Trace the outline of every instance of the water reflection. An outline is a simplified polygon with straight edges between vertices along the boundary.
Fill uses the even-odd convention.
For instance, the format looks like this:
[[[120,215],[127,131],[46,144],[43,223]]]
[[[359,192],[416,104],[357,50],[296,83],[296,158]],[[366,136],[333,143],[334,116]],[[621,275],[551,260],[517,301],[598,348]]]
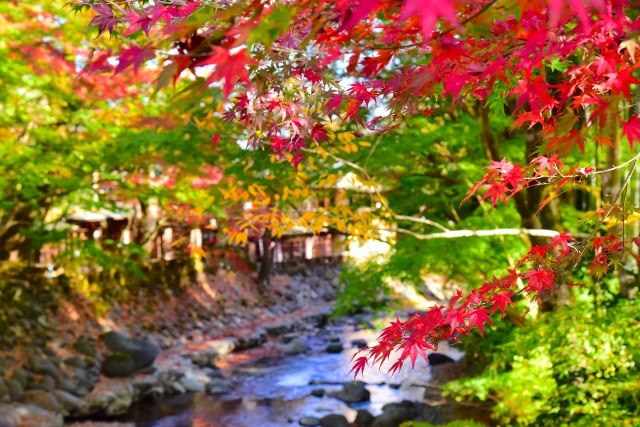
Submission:
[[[408,364],[394,376],[387,375],[385,370],[369,369],[363,378],[371,395],[371,401],[350,406],[329,395],[341,389],[342,383],[349,380],[350,360],[357,349],[349,348],[351,340],[359,338],[371,341],[376,337],[375,331],[354,331],[350,328],[335,327],[304,339],[311,349],[308,354],[263,360],[247,366],[237,366],[226,370],[224,375],[231,379],[235,386],[232,394],[222,397],[202,395],[181,396],[156,402],[140,404],[127,415],[126,421],[134,421],[139,427],[170,427],[195,426],[220,427],[280,427],[298,425],[298,420],[304,416],[322,417],[332,413],[344,414],[348,420],[354,420],[357,409],[366,409],[376,416],[385,404],[402,400],[421,401],[424,391],[423,387],[414,387],[413,383],[426,383],[430,376],[429,367],[421,360],[413,370]],[[329,335],[339,336],[346,349],[340,354],[325,353]],[[311,390],[323,388],[326,392],[323,397],[311,397]]]

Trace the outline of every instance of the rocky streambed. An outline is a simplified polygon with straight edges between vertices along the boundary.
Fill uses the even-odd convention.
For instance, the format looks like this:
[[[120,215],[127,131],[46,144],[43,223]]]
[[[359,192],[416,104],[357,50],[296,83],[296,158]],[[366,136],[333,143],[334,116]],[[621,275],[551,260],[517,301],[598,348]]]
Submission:
[[[426,385],[430,383],[433,369],[441,369],[444,365],[433,367],[420,362],[415,369],[404,369],[392,377],[379,370],[368,371],[361,381],[353,382],[349,373],[351,356],[362,346],[376,338],[376,331],[367,327],[372,317],[364,315],[323,323],[322,318],[310,319],[291,329],[270,328],[266,342],[254,349],[237,352],[216,359],[217,372],[228,389],[215,395],[202,390],[167,398],[147,399],[135,405],[123,416],[116,420],[140,426],[224,426],[247,427],[320,426],[327,427],[366,426],[381,427],[398,426],[402,421],[419,420],[440,423],[449,417],[440,407],[433,407],[423,403]],[[439,362],[457,360],[463,355],[454,349],[447,349],[450,358],[443,354],[433,359]]]
[[[39,343],[28,357],[4,356],[0,361],[0,427],[73,425],[90,426],[116,422],[128,425],[161,427],[188,426],[278,427],[292,425],[338,427],[350,425],[382,427],[399,425],[403,421],[414,419],[437,422],[449,417],[439,408],[423,404],[425,391],[437,367],[418,364],[415,369],[404,369],[392,377],[379,370],[368,370],[361,382],[352,382],[349,373],[351,356],[362,346],[374,340],[377,333],[371,324],[371,314],[328,321],[337,280],[326,272],[290,280],[268,306],[231,304],[223,313],[203,313],[211,317],[190,318],[188,328],[164,328],[144,333],[134,326],[117,330],[112,323],[98,336],[81,336],[66,345]],[[453,348],[448,357],[440,357],[440,361],[458,360],[462,355]],[[227,323],[227,329],[213,327]]]

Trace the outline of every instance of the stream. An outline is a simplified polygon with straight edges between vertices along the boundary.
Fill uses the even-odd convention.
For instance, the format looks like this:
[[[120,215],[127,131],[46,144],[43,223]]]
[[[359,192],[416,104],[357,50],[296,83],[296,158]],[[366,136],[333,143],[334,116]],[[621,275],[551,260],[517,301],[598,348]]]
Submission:
[[[221,396],[214,396],[198,393],[137,403],[129,412],[117,420],[135,423],[138,427],[188,427],[192,426],[223,427],[272,427],[297,426],[300,418],[307,416],[321,418],[329,414],[344,414],[348,420],[353,420],[358,409],[365,409],[374,415],[380,415],[385,404],[405,400],[419,402],[423,400],[424,388],[415,384],[428,383],[430,376],[430,367],[421,359],[413,369],[407,364],[393,376],[386,374],[386,370],[368,369],[362,378],[371,394],[371,401],[355,404],[347,404],[330,395],[342,388],[342,384],[353,379],[349,373],[351,357],[358,351],[352,340],[376,341],[377,332],[371,329],[361,329],[353,319],[346,319],[340,324],[329,324],[306,335],[296,336],[310,348],[304,354],[275,357],[248,357],[244,360],[236,355],[241,362],[227,365],[223,363],[222,374],[234,384],[232,393]],[[341,353],[331,354],[326,351],[328,345],[339,340],[345,348]],[[463,356],[462,352],[452,348],[447,350],[448,355],[457,361]],[[321,397],[316,397],[310,392],[322,388],[326,393]],[[267,343],[273,347],[277,343]]]

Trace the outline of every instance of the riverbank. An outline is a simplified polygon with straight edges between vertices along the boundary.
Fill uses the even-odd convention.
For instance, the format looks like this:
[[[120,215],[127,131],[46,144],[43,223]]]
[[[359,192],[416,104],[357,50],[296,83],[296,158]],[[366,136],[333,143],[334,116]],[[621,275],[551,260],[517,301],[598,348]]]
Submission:
[[[254,347],[266,341],[269,336],[300,328],[314,327],[327,320],[338,284],[337,267],[318,267],[305,275],[274,277],[268,290],[258,293],[250,278],[231,273],[208,276],[178,296],[164,297],[144,295],[126,305],[115,305],[103,316],[96,316],[85,309],[82,300],[65,302],[45,320],[50,325],[44,337],[27,337],[12,348],[4,350],[0,359],[0,426],[60,426],[65,420],[87,417],[115,416],[125,413],[133,403],[145,398],[182,394],[192,392],[207,392],[215,395],[225,393],[229,387],[214,363],[216,358],[246,348]],[[109,331],[118,333],[104,335]]]

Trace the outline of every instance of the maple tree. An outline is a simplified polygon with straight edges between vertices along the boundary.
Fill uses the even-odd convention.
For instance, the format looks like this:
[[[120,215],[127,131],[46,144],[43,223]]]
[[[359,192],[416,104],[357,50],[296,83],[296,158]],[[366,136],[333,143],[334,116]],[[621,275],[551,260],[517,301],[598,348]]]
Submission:
[[[558,197],[586,180],[602,177],[602,204],[594,211],[592,232],[580,240],[557,231],[532,236],[533,248],[504,276],[490,280],[466,296],[458,294],[451,302],[387,327],[376,346],[355,361],[354,370],[357,375],[370,360],[382,363],[397,349],[401,356],[391,370],[398,369],[406,358],[413,360],[442,340],[455,340],[475,329],[482,332],[494,313],[503,314],[518,296],[538,301],[568,280],[568,272],[588,256],[592,273],[597,277],[632,255],[633,240],[624,239],[623,228],[613,226],[608,235],[598,236],[606,221],[626,221],[629,213],[620,202],[639,160],[637,155],[626,162],[620,161],[624,139],[632,150],[640,139],[636,111],[638,8],[626,0],[473,1],[363,0],[358,2],[311,0],[272,3],[187,1],[118,3],[98,0],[75,2],[78,8],[93,8],[98,31],[125,35],[115,74],[130,67],[137,69],[150,57],[163,67],[157,86],[163,87],[176,80],[189,81],[194,94],[216,84],[228,102],[218,116],[241,125],[249,147],[267,150],[297,166],[306,152],[323,148],[336,122],[363,135],[391,130],[412,115],[432,115],[448,104],[476,111],[482,123],[488,122],[488,112],[512,115],[515,131],[523,135],[527,147],[521,165],[500,156],[495,137],[484,126],[482,136],[490,162],[485,175],[472,187],[466,199],[478,197],[494,206],[501,202],[514,202],[526,229],[560,228],[551,211]],[[579,164],[574,155],[595,146],[606,153],[604,166]]]

